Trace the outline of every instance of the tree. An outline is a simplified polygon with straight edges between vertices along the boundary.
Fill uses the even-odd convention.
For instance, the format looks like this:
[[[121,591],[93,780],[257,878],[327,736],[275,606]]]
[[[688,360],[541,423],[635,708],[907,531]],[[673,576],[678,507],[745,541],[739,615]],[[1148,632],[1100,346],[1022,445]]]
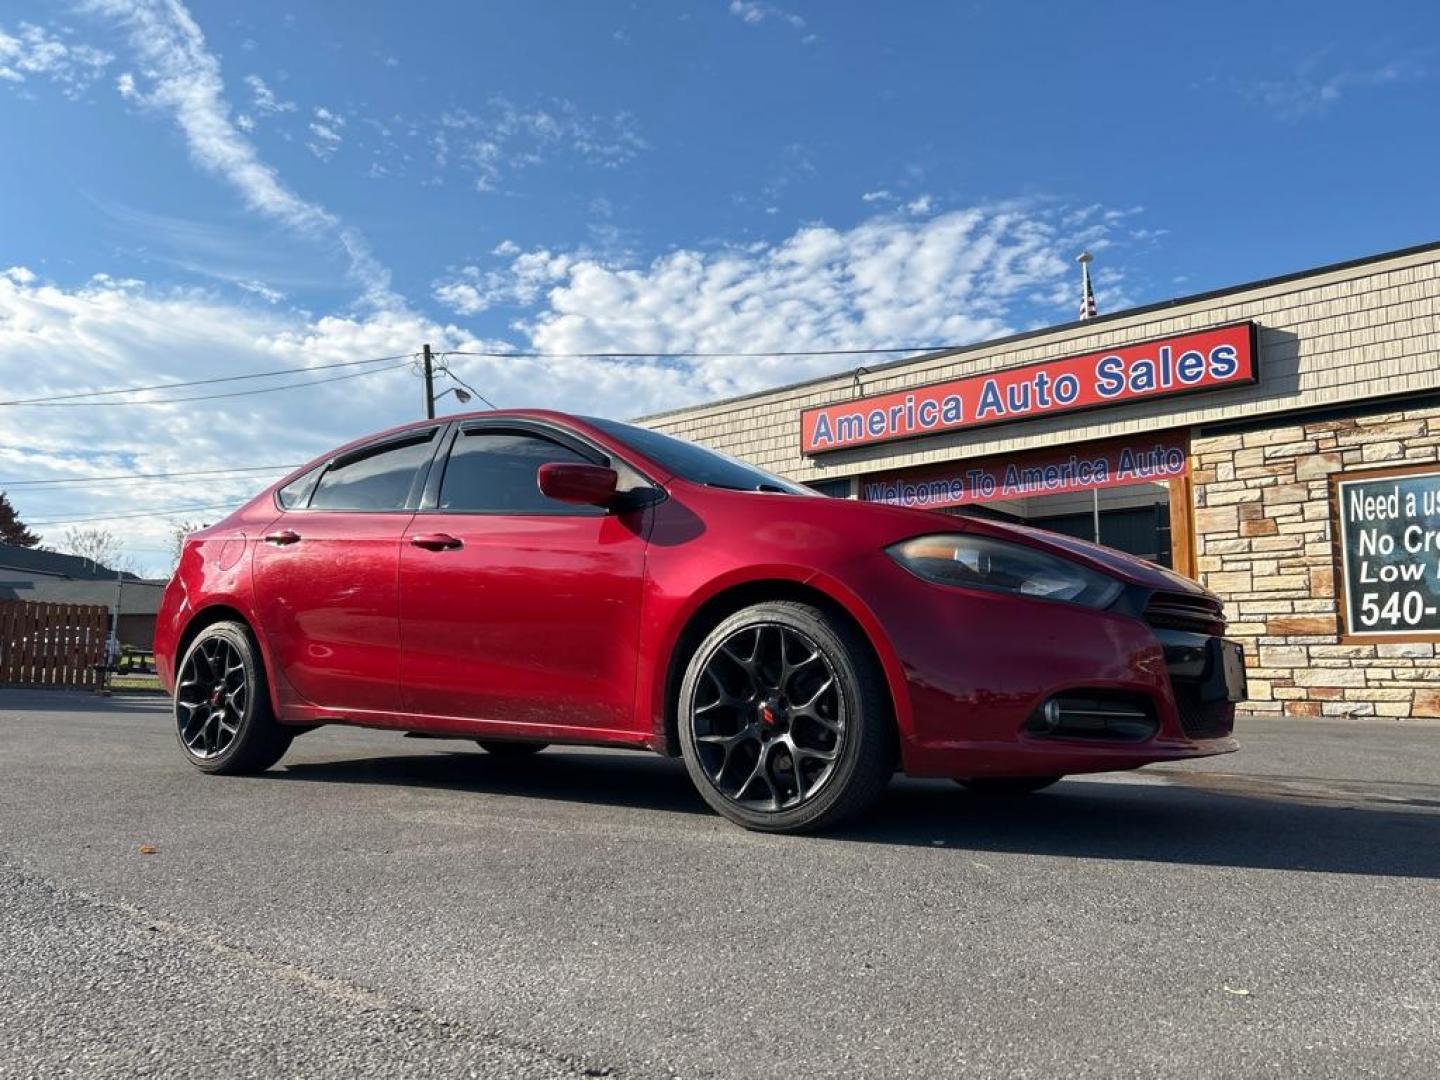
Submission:
[[[118,572],[134,572],[134,561],[123,553],[123,542],[108,529],[98,528],[83,529],[71,526],[65,532],[61,547],[64,552],[84,558],[100,567]]]
[[[178,565],[184,546],[185,539],[188,534],[208,527],[208,523],[193,521],[183,520],[172,524],[170,548],[172,574]]]
[[[40,537],[30,531],[21,520],[5,492],[0,491],[0,542],[11,545],[26,548],[32,548],[38,545]]]

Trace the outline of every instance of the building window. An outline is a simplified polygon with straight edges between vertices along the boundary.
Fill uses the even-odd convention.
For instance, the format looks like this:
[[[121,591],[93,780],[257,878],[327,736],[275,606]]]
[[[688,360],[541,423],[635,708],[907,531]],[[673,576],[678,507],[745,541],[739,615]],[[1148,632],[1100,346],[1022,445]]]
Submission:
[[[848,477],[843,479],[814,481],[806,484],[810,489],[828,497],[846,499],[850,497],[851,491],[851,481]]]

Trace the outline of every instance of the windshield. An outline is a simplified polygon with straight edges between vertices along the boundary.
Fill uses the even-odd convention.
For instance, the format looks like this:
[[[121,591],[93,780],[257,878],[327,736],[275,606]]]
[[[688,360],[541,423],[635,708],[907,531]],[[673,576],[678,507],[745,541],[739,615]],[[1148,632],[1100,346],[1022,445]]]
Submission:
[[[582,419],[638,451],[683,479],[709,486],[744,491],[774,492],[803,495],[817,495],[814,491],[769,473],[745,462],[693,443],[648,429],[605,419],[583,417]]]

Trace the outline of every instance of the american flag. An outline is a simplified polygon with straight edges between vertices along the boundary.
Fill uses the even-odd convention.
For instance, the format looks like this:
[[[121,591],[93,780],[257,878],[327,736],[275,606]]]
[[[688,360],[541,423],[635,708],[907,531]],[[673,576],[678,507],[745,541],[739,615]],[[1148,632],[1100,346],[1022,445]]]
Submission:
[[[1082,301],[1080,306],[1079,317],[1082,321],[1096,317],[1098,313],[1089,271],[1090,256],[1086,253],[1079,258],[1082,268]]]

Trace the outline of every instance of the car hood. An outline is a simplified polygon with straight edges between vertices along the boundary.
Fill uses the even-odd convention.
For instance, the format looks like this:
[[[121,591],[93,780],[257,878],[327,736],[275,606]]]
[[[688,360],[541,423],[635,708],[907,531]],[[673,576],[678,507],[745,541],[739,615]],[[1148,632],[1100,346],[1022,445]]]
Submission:
[[[687,485],[710,500],[754,500],[756,513],[772,521],[790,516],[810,524],[823,521],[833,530],[853,536],[863,536],[883,547],[925,533],[972,532],[1021,543],[1085,565],[1123,581],[1149,589],[1215,597],[1191,579],[1146,560],[1107,547],[1046,530],[982,518],[891,505],[884,503],[769,492],[737,491]]]
[[[1125,581],[1148,588],[1198,595],[1213,595],[1194,580],[1144,559],[1106,546],[1046,530],[1025,526],[979,519],[962,519],[964,528],[1014,539],[1093,566]]]
[[[947,514],[936,511],[894,507],[887,504],[836,500],[851,512],[883,517],[891,529],[911,535],[919,535],[926,531],[941,532],[975,532],[1023,543],[1087,565],[1127,582],[1147,588],[1187,594],[1213,596],[1210,592],[1191,579],[1146,560],[1108,547],[1046,530],[984,518]]]

